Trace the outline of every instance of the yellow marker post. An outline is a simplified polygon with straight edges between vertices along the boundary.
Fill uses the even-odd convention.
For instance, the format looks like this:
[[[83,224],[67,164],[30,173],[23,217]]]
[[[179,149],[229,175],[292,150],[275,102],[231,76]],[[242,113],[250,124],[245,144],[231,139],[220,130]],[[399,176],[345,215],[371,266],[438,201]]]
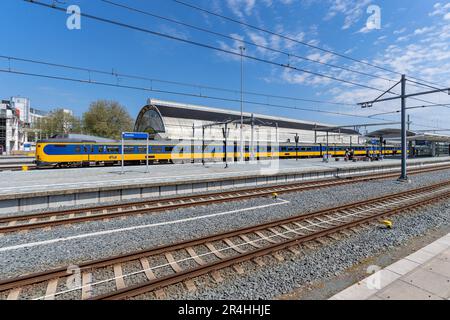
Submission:
[[[22,171],[28,171],[28,166],[24,165],[23,167],[22,165]]]
[[[392,221],[388,220],[383,220],[382,222],[387,228],[392,229],[393,225]]]
[[[274,199],[277,199],[278,198],[278,194],[277,193],[273,193],[272,195]]]

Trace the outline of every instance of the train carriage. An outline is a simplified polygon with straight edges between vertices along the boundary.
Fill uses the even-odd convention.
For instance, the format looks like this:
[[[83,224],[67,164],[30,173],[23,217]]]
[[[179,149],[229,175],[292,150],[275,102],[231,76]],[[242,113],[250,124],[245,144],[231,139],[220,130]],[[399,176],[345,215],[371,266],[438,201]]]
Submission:
[[[73,166],[114,165],[120,163],[122,158],[122,147],[120,142],[109,140],[91,140],[57,138],[39,141],[36,145],[36,163],[38,167],[49,166],[67,167]],[[238,144],[234,142],[230,142],[225,150],[224,143],[195,141],[188,142],[168,141],[151,141],[148,148],[148,159],[150,163],[188,163],[206,161],[222,161],[226,158],[230,161],[237,161],[240,155]],[[334,157],[344,157],[346,149],[353,149],[355,155],[377,154],[392,155],[400,153],[400,148],[396,146],[378,146],[329,144],[328,148],[323,144],[316,144],[300,143],[296,145],[292,143],[282,143],[277,146],[273,145],[255,144],[254,149],[255,159],[279,158],[284,159],[323,157],[327,152]],[[146,162],[147,152],[146,142],[134,141],[128,141],[124,148],[124,163],[129,164],[141,164]],[[250,147],[247,143],[244,152],[245,159],[249,160],[251,156]]]

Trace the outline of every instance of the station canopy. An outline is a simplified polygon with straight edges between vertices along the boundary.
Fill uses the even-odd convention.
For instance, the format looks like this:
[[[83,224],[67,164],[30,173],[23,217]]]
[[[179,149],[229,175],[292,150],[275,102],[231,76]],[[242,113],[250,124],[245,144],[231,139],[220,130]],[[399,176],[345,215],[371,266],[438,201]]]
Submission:
[[[418,133],[411,131],[407,131],[407,140],[414,141],[419,141],[442,142],[450,142],[450,135],[442,135],[430,133]],[[367,134],[366,136],[372,138],[381,138],[397,140],[401,140],[401,130],[393,128],[389,128],[385,129],[381,129]]]
[[[136,120],[135,131],[140,132],[147,132],[151,134],[168,133],[166,119],[170,118],[202,121],[206,123],[221,123],[229,121],[239,121],[241,117],[240,112],[231,110],[215,108],[163,101],[155,99],[149,99],[146,106],[143,107]],[[331,131],[337,133],[355,135],[360,135],[357,131],[347,128],[336,128],[330,125],[286,118],[243,112],[244,123],[249,124],[252,120],[257,124],[269,127],[277,127],[297,130],[320,131]]]
[[[390,128],[385,128],[387,129],[383,129],[377,130],[367,134],[366,136],[370,138],[380,138],[382,137],[388,139],[393,139],[400,138],[401,136],[401,131],[400,129]],[[407,135],[408,137],[412,137],[416,135],[414,132],[410,131],[407,130]]]

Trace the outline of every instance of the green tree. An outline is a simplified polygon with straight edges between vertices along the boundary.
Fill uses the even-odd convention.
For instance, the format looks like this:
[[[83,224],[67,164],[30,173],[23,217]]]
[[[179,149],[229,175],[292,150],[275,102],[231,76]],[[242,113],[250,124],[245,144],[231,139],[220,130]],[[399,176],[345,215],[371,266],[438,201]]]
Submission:
[[[107,138],[119,139],[122,132],[131,131],[135,122],[133,120],[130,116],[125,107],[114,101],[99,100],[91,103],[89,110],[83,114],[83,129],[84,133]]]
[[[49,137],[58,134],[81,133],[81,121],[76,117],[66,111],[62,109],[56,109],[51,112],[45,117],[39,119],[34,123],[33,130],[35,131],[39,131],[42,138]]]

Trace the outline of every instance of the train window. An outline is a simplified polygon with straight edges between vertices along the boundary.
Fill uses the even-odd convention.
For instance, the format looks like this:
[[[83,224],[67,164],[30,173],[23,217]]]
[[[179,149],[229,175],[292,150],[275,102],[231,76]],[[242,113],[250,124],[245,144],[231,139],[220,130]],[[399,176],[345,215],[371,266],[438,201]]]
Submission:
[[[152,152],[155,153],[162,153],[163,150],[161,146],[152,146]]]
[[[119,147],[117,146],[107,146],[107,151],[110,153],[119,153]]]
[[[81,153],[81,147],[79,146],[75,146],[75,150],[74,148],[75,152],[76,153]]]
[[[105,146],[98,146],[98,152],[100,153],[104,153],[106,150]]]
[[[89,147],[88,146],[84,146],[83,149],[84,149],[84,153],[89,153]]]
[[[138,147],[138,153],[141,153],[146,154],[147,152],[147,147]]]
[[[135,147],[133,146],[125,146],[124,151],[125,153],[130,154],[134,153],[135,151]]]
[[[267,147],[267,152],[271,152],[272,151],[272,147],[270,146]]]
[[[245,152],[249,152],[249,147],[247,145],[245,148]]]
[[[168,152],[172,152],[174,148],[175,147],[169,146],[171,147],[165,147],[165,151]]]

